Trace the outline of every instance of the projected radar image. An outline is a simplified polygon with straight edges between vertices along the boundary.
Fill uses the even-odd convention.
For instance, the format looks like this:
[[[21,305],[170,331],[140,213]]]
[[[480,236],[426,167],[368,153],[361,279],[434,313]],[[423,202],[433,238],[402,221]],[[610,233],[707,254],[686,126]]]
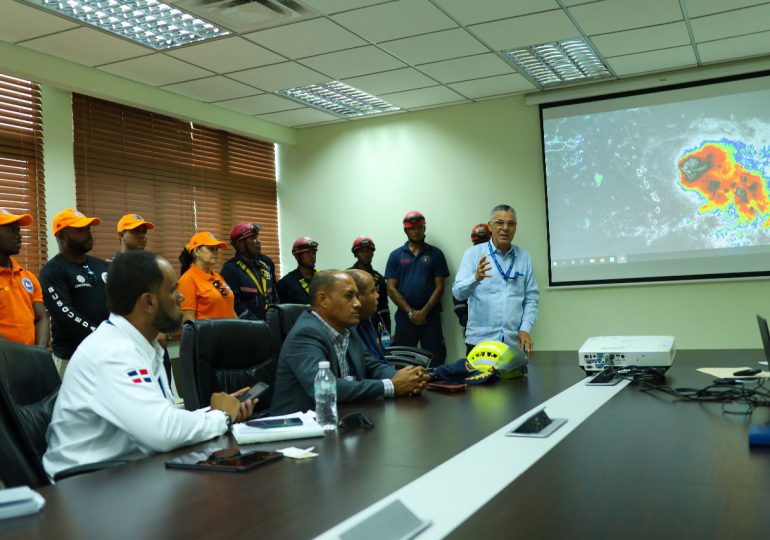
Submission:
[[[770,245],[770,118],[765,101],[744,93],[739,103],[719,104],[722,98],[544,119],[544,142],[551,248],[555,258],[582,257],[585,253],[608,254],[643,254],[706,250]]]

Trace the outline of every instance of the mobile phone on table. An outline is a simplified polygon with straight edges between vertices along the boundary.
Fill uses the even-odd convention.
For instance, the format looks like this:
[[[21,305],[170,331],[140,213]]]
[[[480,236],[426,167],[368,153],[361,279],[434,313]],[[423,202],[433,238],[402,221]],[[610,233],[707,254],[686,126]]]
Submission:
[[[246,424],[251,427],[255,427],[265,429],[303,426],[303,421],[299,418],[283,418],[281,419],[260,419],[247,421]]]
[[[427,389],[429,390],[449,393],[453,393],[465,391],[467,387],[467,385],[463,383],[453,383],[445,381],[435,381],[427,383]]]
[[[243,395],[238,397],[239,401],[243,402],[250,399],[255,399],[259,397],[266,391],[271,387],[263,382],[258,382],[253,386]]]

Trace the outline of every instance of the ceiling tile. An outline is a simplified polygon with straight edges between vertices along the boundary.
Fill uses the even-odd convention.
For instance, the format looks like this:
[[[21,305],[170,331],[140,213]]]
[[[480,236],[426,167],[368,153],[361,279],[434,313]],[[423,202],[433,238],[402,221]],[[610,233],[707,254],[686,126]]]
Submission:
[[[677,22],[657,26],[593,36],[591,38],[599,54],[605,57],[622,55],[690,44],[690,39],[685,22]]]
[[[631,29],[683,20],[682,12],[677,0],[655,0],[654,5],[647,2],[636,0],[602,0],[602,1],[570,7],[569,10],[582,30],[589,35]]]
[[[488,48],[465,30],[457,28],[388,42],[379,45],[384,49],[413,65],[487,52]]]
[[[379,72],[405,67],[404,63],[372,45],[354,49],[350,49],[302,59],[300,63],[337,79]]]
[[[202,78],[212,74],[205,70],[159,53],[148,56],[105,65],[96,68],[134,81],[154,86],[160,86],[189,80]]]
[[[763,4],[758,6],[736,10],[720,14],[707,16],[691,20],[694,37],[697,42],[708,41],[763,31],[770,30],[770,4]]]
[[[485,78],[451,84],[449,86],[466,97],[473,99],[505,94],[518,93],[535,90],[534,86],[519,73]]]
[[[454,102],[466,101],[464,97],[458,94],[450,89],[443,86],[435,86],[433,87],[383,95],[378,97],[392,104],[402,108],[409,109],[419,108]]]
[[[303,0],[304,4],[314,9],[320,13],[327,14],[331,14],[367,6],[386,2],[391,0]]]
[[[674,48],[608,58],[607,62],[617,75],[621,76],[625,76],[682,67],[690,67],[696,64],[694,52],[691,46],[683,46]]]
[[[368,7],[332,16],[334,20],[361,36],[375,42],[390,40],[452,28],[457,26],[450,18],[426,0],[400,0],[395,2]]]
[[[271,94],[261,94],[263,95],[254,96],[215,103],[215,105],[246,114],[251,115],[263,114],[306,107],[294,101]]]
[[[770,32],[762,32],[743,36],[713,41],[698,44],[697,46],[702,63],[709,63],[760,55],[770,54]]]
[[[93,66],[152,54],[152,50],[91,28],[81,27],[21,43],[22,46],[41,52],[88,66]]]
[[[318,18],[243,35],[248,39],[280,54],[292,59],[317,55],[349,48],[362,46],[367,44],[364,40],[326,18]]]
[[[560,8],[555,0],[484,0],[484,2],[463,0],[434,0],[434,2],[462,24],[467,25],[539,12],[551,10]]]
[[[76,28],[78,24],[70,20],[42,11],[42,10],[5,0],[2,6],[2,15],[0,19],[0,40],[12,43],[45,35],[71,28]]]
[[[418,66],[418,69],[442,83],[455,82],[516,72],[510,65],[493,53],[488,53],[468,57],[449,60]]]
[[[328,81],[329,78],[306,67],[293,62],[287,62],[276,64],[229,74],[228,76],[234,79],[267,91],[272,91],[297,87]]]
[[[499,21],[471,26],[469,30],[496,50],[503,50],[573,38],[580,36],[579,32],[564,12],[560,10],[507,19]]]
[[[244,84],[221,76],[217,76],[164,86],[163,89],[179,94],[187,96],[205,102],[218,101],[252,95],[259,93],[260,91]]]
[[[755,5],[762,2],[760,0],[731,0],[727,2],[724,0],[685,0],[685,4],[690,18],[698,17]]]
[[[226,73],[285,61],[285,58],[267,50],[249,41],[239,37],[230,37],[168,51],[168,54],[172,56],[217,73]]]
[[[382,94],[395,92],[436,85],[435,81],[427,77],[413,68],[405,68],[397,70],[348,79],[343,81],[347,84],[376,96]]]
[[[273,113],[269,114],[261,115],[260,118],[275,123],[290,127],[299,126],[332,121],[339,121],[339,117],[311,108],[304,108],[293,110]]]

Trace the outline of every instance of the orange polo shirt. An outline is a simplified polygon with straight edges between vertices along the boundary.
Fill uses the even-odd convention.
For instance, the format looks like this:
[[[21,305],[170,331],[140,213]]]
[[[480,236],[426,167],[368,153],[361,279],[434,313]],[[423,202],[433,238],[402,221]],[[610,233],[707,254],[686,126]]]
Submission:
[[[33,302],[43,302],[41,287],[37,278],[33,273],[23,268],[11,257],[11,268],[0,268],[0,334],[8,340],[24,344],[35,345],[36,339]]]
[[[216,272],[206,273],[194,264],[179,278],[178,288],[185,298],[181,305],[183,311],[194,311],[196,319],[231,318],[237,318],[234,309],[234,294],[222,277]]]

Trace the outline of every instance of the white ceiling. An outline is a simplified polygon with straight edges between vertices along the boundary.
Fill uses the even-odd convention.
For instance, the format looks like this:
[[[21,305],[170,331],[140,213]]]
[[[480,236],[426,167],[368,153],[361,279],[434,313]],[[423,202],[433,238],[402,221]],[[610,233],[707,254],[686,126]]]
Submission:
[[[0,0],[0,40],[64,59],[237,112],[293,128],[341,120],[274,94],[277,90],[338,79],[409,111],[508,95],[543,91],[499,54],[501,50],[577,37],[589,40],[617,79],[675,69],[688,68],[770,54],[770,3],[753,0],[298,0],[314,12],[310,18],[261,30],[230,35],[210,42],[159,52],[13,0]]]

